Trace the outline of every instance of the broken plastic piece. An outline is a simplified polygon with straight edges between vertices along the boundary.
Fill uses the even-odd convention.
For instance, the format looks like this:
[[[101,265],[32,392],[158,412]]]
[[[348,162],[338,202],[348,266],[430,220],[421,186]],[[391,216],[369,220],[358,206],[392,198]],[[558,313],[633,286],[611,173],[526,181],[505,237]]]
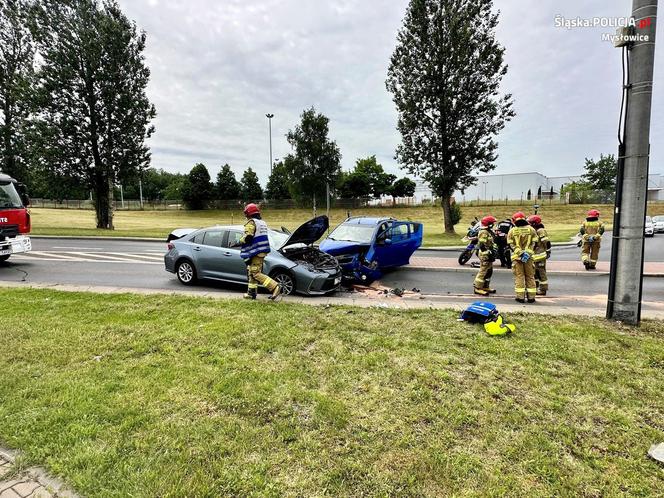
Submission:
[[[649,456],[660,463],[664,464],[664,443],[659,443],[661,444],[651,446],[648,452]]]

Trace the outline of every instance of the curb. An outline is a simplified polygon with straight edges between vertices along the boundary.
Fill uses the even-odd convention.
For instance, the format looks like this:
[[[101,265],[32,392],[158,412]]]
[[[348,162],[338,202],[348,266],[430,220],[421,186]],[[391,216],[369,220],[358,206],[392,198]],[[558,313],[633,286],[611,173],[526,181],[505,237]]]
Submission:
[[[465,250],[467,246],[465,245],[463,246],[445,246],[425,247],[421,247],[416,250],[418,251],[424,251],[447,252],[453,252]],[[551,244],[554,247],[576,247],[578,242],[555,242]]]
[[[301,304],[314,307],[340,306],[345,307],[386,309],[393,311],[435,309],[461,311],[467,306],[467,301],[477,300],[477,296],[469,295],[422,295],[415,299],[390,297],[384,298],[373,298],[365,296],[356,296],[343,298],[335,297],[315,297],[285,296],[282,302],[292,304]],[[238,292],[212,291],[195,292],[184,289],[180,290],[148,289],[125,287],[66,285],[58,284],[46,284],[0,281],[0,288],[27,288],[51,290],[61,292],[82,292],[108,294],[126,294],[179,296],[221,300],[242,300],[242,294]],[[519,313],[527,315],[537,315],[604,318],[605,314],[604,307],[557,305],[553,296],[540,300],[535,304],[512,304],[513,296],[497,296],[499,308],[506,313]],[[643,310],[643,319],[664,320],[664,311],[656,310]],[[276,304],[265,300],[253,303],[257,306],[273,306]]]

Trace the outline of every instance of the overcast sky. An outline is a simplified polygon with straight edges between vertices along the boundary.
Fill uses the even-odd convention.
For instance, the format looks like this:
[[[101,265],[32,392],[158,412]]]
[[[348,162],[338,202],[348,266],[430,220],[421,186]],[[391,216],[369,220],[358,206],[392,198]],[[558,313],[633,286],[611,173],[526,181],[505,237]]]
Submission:
[[[343,169],[350,169],[357,158],[375,154],[387,171],[403,175],[393,157],[399,138],[391,95],[385,90],[386,71],[408,0],[119,0],[124,10],[148,35],[147,61],[152,73],[148,94],[157,107],[156,132],[151,140],[152,166],[174,172],[187,172],[196,162],[204,162],[214,177],[223,163],[229,163],[238,176],[248,165],[254,168],[265,185],[269,169],[268,128],[265,113],[273,113],[273,157],[279,159],[291,151],[284,134],[295,126],[303,109],[313,106],[330,118],[330,135],[341,148]],[[578,28],[569,30],[555,27],[554,17],[628,16],[632,0],[495,0],[495,7],[502,12],[498,38],[505,47],[509,71],[503,87],[514,95],[517,115],[499,137],[498,173],[537,171],[549,176],[581,173],[585,158],[616,152],[621,78],[620,51],[602,39],[602,33],[614,33],[614,28]],[[651,172],[664,172],[664,117],[654,112],[651,130]],[[664,110],[664,89],[658,85],[664,72],[664,50],[660,47],[656,56],[653,110]]]

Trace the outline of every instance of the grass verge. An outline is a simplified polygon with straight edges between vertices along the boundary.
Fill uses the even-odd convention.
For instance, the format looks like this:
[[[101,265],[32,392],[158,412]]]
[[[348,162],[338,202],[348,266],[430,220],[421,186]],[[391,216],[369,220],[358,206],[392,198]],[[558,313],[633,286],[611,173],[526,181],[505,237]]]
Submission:
[[[179,227],[200,227],[218,224],[241,224],[244,220],[240,211],[217,210],[195,211],[119,211],[115,213],[116,231],[95,230],[94,212],[89,210],[50,209],[34,208],[31,210],[33,221],[33,231],[34,235],[115,236],[155,237],[164,240],[170,231]],[[462,245],[461,239],[473,217],[492,214],[499,219],[508,218],[518,209],[528,213],[532,212],[532,205],[514,206],[497,206],[464,207],[462,220],[456,228],[457,235],[443,234],[442,215],[441,207],[408,207],[360,209],[353,211],[351,215],[390,216],[400,219],[407,219],[424,223],[424,247]],[[565,242],[575,235],[590,206],[578,205],[545,205],[541,206],[540,212],[554,242]],[[264,219],[273,227],[283,226],[292,230],[312,217],[312,211],[303,209],[280,210],[264,209]],[[345,219],[348,211],[334,208],[330,213],[330,226],[334,227]],[[664,214],[664,203],[652,204],[648,207],[650,215]],[[604,214],[604,221],[609,223],[612,206],[598,206]]]
[[[165,296],[105,295],[14,289],[0,291],[5,327],[0,357],[0,441],[24,451],[28,463],[45,464],[86,496],[415,496],[468,495],[558,496],[655,495],[664,489],[664,470],[645,456],[650,444],[664,440],[664,324],[647,321],[639,330],[573,317],[511,316],[518,333],[504,338],[489,338],[479,327],[456,322],[456,312],[367,309],[239,302]]]

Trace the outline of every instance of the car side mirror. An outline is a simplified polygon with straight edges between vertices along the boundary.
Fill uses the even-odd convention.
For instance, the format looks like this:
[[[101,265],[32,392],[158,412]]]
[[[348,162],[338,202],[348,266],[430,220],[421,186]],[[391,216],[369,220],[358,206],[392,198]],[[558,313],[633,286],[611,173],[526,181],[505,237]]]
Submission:
[[[384,245],[390,245],[392,244],[392,240],[388,238],[387,238],[383,241]]]
[[[22,204],[26,207],[30,205],[30,199],[25,184],[20,183],[18,184],[17,185],[17,190],[19,194]]]

